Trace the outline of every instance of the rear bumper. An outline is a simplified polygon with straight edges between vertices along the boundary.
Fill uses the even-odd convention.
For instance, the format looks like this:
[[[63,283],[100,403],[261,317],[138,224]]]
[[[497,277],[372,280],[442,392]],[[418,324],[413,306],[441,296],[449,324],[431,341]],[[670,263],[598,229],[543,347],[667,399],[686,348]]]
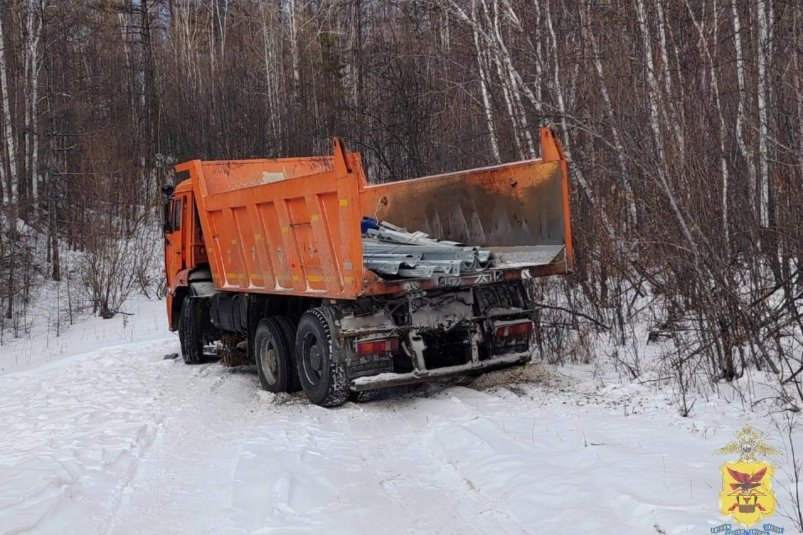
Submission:
[[[373,313],[351,314],[340,318],[339,329],[351,391],[361,391],[417,383],[469,374],[477,374],[492,369],[530,362],[535,346],[530,300],[522,282],[503,282],[479,287],[461,287],[452,291],[421,292],[407,296],[404,301],[379,302],[380,308],[371,300],[367,305],[376,307]],[[397,350],[358,355],[357,345],[398,337]],[[530,327],[522,331],[513,327],[526,324]]]
[[[465,364],[427,370],[417,370],[407,373],[382,373],[377,375],[360,377],[350,381],[350,389],[355,392],[421,383],[432,380],[450,378],[468,374],[474,372],[483,372],[516,365],[524,364],[530,361],[532,355],[531,351],[521,353],[515,353],[500,355],[481,361],[472,361]]]

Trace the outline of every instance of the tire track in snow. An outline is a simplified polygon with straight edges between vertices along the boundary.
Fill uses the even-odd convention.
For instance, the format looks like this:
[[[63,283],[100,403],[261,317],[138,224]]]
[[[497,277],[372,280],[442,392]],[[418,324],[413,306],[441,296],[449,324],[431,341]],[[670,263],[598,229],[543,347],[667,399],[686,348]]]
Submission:
[[[262,418],[246,441],[236,474],[237,483],[235,499],[241,507],[238,515],[233,520],[241,531],[257,533],[266,530],[301,532],[351,533],[374,531],[377,511],[382,511],[389,524],[385,533],[402,533],[394,528],[406,520],[399,513],[398,504],[377,493],[379,476],[358,458],[359,446],[348,431],[347,419],[352,415],[347,408],[328,410],[300,402],[270,408],[267,418]]]
[[[206,434],[217,434],[216,440],[233,443],[225,463],[207,447],[194,453],[219,466],[209,478],[228,482],[215,493],[221,514],[204,513],[206,530],[185,518],[166,526],[204,531],[257,532],[262,529],[350,531],[361,522],[358,516],[375,517],[377,510],[393,520],[386,531],[390,533],[470,533],[475,532],[524,533],[529,532],[507,510],[505,504],[481,494],[470,478],[461,473],[454,458],[444,461],[422,442],[444,424],[430,422],[424,406],[433,402],[442,405],[444,401],[425,398],[399,399],[362,405],[350,404],[336,410],[323,410],[304,401],[280,405],[243,403],[242,392],[248,392],[256,402],[272,395],[254,392],[257,378],[228,373],[212,365],[194,373],[180,404],[201,403],[203,412],[209,412],[208,404],[228,407],[216,416]],[[178,414],[179,432],[167,425],[167,434],[143,464],[164,465],[166,436],[173,436],[173,443],[179,450],[194,435],[199,421]],[[133,533],[144,524],[127,524],[135,511],[143,512],[153,507],[140,504],[119,516],[108,533]],[[217,422],[228,420],[245,409],[257,411],[242,434],[242,421],[234,428],[217,429]],[[140,496],[155,486],[158,479],[146,470],[131,490]],[[178,481],[182,468],[173,466],[172,482],[160,491],[175,488],[178,495],[183,497],[189,482]],[[446,414],[448,421],[465,416],[453,406]],[[181,430],[182,422],[192,422],[191,426]],[[191,499],[183,506],[194,510]],[[370,503],[370,516],[362,510]],[[403,416],[396,404],[405,405]],[[176,511],[177,519],[187,512]]]
[[[445,426],[430,442],[433,450],[445,460],[456,459],[455,470],[474,482],[483,496],[504,500],[516,518],[536,532],[554,533],[570,525],[578,532],[599,530],[601,526],[616,526],[627,520],[633,529],[640,532],[657,524],[676,525],[683,517],[706,510],[708,506],[704,503],[677,505],[677,496],[668,489],[690,487],[690,481],[661,465],[655,452],[682,452],[682,448],[664,443],[678,440],[677,444],[685,443],[686,438],[666,436],[666,423],[635,415],[626,421],[603,407],[590,408],[591,415],[567,412],[559,406],[538,409],[525,399],[501,399],[486,393],[457,387],[443,393],[440,402],[450,402],[456,415],[461,414],[454,427]],[[633,429],[639,429],[644,439],[644,444],[632,443]],[[692,458],[677,461],[687,464],[700,472]],[[555,458],[562,460],[557,465],[549,461]],[[584,515],[575,515],[573,511],[586,511]],[[457,452],[470,452],[464,458]]]
[[[141,463],[137,475],[126,488],[125,497],[105,532],[111,534],[141,533],[151,531],[155,525],[165,532],[221,533],[226,521],[225,515],[208,513],[230,509],[232,477],[236,461],[242,449],[241,437],[248,430],[256,400],[255,376],[235,373],[215,362],[200,365],[200,369],[178,362],[172,370],[171,381],[165,385],[170,395],[169,411],[159,437]],[[208,522],[199,528],[192,530],[190,519],[199,516]]]
[[[121,488],[134,473],[140,458],[150,445],[159,425],[159,415],[148,417],[159,403],[160,393],[152,391],[152,383],[162,374],[152,365],[155,360],[153,353],[166,346],[168,340],[115,346],[104,351],[96,351],[2,378],[0,382],[5,388],[0,413],[6,432],[0,439],[0,533],[13,533],[21,530],[97,532],[113,510]],[[128,373],[131,365],[140,366],[135,373]]]
[[[472,481],[455,470],[454,462],[449,460],[445,462],[434,455],[424,440],[441,424],[431,419],[421,406],[427,399],[413,399],[408,401],[394,400],[369,406],[365,409],[371,416],[363,420],[357,428],[352,421],[352,431],[367,437],[366,443],[376,450],[365,458],[378,472],[387,474],[385,488],[401,502],[411,518],[424,518],[414,531],[446,533],[529,533],[508,511],[504,503],[482,496]],[[393,454],[387,455],[386,449],[392,450]]]
[[[477,528],[465,519],[454,506],[450,493],[443,489],[438,493],[430,478],[431,468],[415,446],[415,436],[411,437],[412,429],[398,414],[396,410],[386,404],[378,404],[374,406],[366,406],[349,424],[351,434],[360,447],[361,460],[374,471],[380,488],[405,514],[411,524],[403,530],[407,533],[478,533]]]

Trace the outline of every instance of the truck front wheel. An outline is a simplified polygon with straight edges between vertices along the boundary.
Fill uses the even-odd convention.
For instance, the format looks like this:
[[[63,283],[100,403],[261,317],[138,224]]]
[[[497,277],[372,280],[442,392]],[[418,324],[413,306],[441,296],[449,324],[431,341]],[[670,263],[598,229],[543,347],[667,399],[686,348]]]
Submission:
[[[198,364],[203,361],[204,331],[205,319],[208,323],[208,317],[205,317],[203,304],[190,297],[185,297],[182,303],[179,321],[179,337],[182,355],[183,359],[186,364]]]
[[[294,367],[292,348],[293,339],[289,335],[285,319],[278,317],[269,317],[259,321],[254,338],[255,351],[254,352],[260,383],[265,390],[275,393],[293,391],[296,380],[296,373]]]
[[[332,407],[342,405],[348,397],[349,391],[342,348],[334,335],[334,323],[333,312],[324,308],[313,308],[304,313],[299,322],[296,334],[296,352],[298,372],[301,385],[311,402],[324,407]]]

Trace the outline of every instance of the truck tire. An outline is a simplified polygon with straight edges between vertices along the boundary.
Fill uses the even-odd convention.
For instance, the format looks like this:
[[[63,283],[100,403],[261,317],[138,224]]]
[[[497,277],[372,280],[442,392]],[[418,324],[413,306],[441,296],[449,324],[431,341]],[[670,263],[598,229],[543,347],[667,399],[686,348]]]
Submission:
[[[179,321],[179,336],[182,355],[183,359],[186,364],[198,364],[203,362],[203,350],[204,344],[203,333],[204,309],[196,300],[189,297],[185,297],[182,303]]]
[[[288,387],[287,393],[292,393],[297,392],[302,389],[297,370],[295,347],[296,324],[287,316],[274,316],[283,328],[288,347],[290,350],[290,359]]]
[[[267,317],[258,322],[254,337],[254,355],[257,366],[258,374],[262,388],[268,391],[277,393],[290,391],[294,385],[297,375],[294,369],[292,342],[280,317]]]
[[[300,319],[296,334],[296,355],[298,374],[302,388],[311,402],[324,407],[333,407],[341,405],[348,399],[349,389],[346,373],[343,350],[334,334],[333,312],[324,308],[314,308],[305,312]]]

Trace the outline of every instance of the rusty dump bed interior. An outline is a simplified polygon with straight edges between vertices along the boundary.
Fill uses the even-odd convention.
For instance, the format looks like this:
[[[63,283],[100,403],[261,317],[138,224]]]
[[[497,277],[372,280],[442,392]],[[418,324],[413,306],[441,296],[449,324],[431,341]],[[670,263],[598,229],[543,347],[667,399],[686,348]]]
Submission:
[[[347,152],[341,141],[335,139],[333,156],[327,157],[231,161],[189,161],[175,168],[190,175],[215,286],[220,290],[294,295],[338,299],[353,299],[362,296],[400,293],[414,289],[478,284],[563,273],[572,270],[567,161],[552,130],[541,129],[542,158],[465,171],[369,186],[359,154]],[[461,275],[442,274],[424,279],[384,279],[363,266],[361,222],[365,215],[443,240],[455,241],[491,250],[496,261],[480,273]]]

